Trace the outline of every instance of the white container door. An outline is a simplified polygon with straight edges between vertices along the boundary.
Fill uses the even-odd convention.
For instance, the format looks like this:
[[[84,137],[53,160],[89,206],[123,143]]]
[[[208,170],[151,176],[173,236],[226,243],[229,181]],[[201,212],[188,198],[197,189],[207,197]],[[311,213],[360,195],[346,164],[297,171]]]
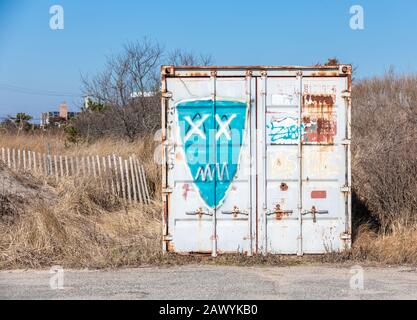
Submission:
[[[298,159],[298,147],[300,138],[299,123],[299,104],[300,80],[296,78],[268,77],[264,76],[258,80],[259,93],[258,98],[260,109],[258,121],[259,133],[259,145],[261,149],[258,153],[258,183],[259,197],[258,201],[259,227],[258,245],[260,253],[293,254],[298,252],[300,228],[298,209],[299,187],[299,175],[300,169]]]
[[[167,120],[167,133],[168,187],[171,191],[168,202],[169,209],[168,232],[172,240],[169,245],[169,251],[188,253],[192,252],[217,254],[228,252],[233,253],[238,252],[250,254],[253,248],[252,241],[252,201],[250,156],[251,152],[251,129],[254,116],[250,97],[255,82],[250,78],[218,78],[214,76],[210,78],[167,78],[167,90],[173,93],[168,105]]]
[[[349,179],[347,146],[349,142],[348,138],[346,101],[342,97],[343,91],[347,89],[347,83],[345,78],[304,78],[303,83],[302,108],[302,182],[302,252],[308,254],[331,252],[346,249],[343,239],[345,234],[349,233],[348,199],[346,186],[350,185]]]
[[[298,77],[269,77],[265,75],[258,79],[258,104],[259,108],[258,125],[260,129],[258,145],[261,149],[258,153],[258,248],[260,253],[289,254],[322,253],[345,249],[343,236],[349,233],[347,185],[350,185],[347,161],[348,153],[346,146],[348,142],[346,102],[342,97],[342,92],[347,89],[347,78],[302,77],[301,73]]]

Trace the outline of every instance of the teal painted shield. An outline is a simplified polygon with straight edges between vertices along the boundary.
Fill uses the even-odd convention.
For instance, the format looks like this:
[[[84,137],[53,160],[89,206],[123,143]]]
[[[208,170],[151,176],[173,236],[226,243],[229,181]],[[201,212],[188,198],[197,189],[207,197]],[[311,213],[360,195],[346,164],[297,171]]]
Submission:
[[[247,110],[247,104],[242,102],[222,100],[214,100],[207,99],[182,102],[176,105],[182,142],[187,163],[194,181],[197,187],[201,197],[209,208],[215,208],[222,204],[237,172],[246,124]]]

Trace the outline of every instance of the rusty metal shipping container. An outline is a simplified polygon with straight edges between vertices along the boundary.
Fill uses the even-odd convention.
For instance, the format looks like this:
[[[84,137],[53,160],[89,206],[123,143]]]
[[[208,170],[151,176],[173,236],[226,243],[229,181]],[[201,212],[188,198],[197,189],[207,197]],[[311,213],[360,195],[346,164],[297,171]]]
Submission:
[[[210,253],[214,256],[221,253],[268,254],[315,254],[348,249],[351,244],[351,132],[350,128],[351,110],[351,65],[292,67],[162,67],[162,118],[164,154],[163,178],[164,228],[164,250],[179,253]]]

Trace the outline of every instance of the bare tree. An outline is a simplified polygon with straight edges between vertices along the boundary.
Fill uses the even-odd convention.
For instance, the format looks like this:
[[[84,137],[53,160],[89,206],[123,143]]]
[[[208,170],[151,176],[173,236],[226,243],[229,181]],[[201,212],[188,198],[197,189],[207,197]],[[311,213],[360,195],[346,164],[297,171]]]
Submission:
[[[101,115],[94,114],[80,119],[77,123],[92,124],[95,116],[101,120],[94,130],[97,134],[111,133],[125,136],[132,140],[143,131],[152,131],[156,128],[160,113],[158,93],[158,67],[162,62],[163,48],[157,43],[146,38],[139,42],[131,42],[125,45],[122,54],[108,58],[104,70],[91,79],[87,77],[82,77],[83,88],[84,94],[97,102],[106,106]],[[88,133],[91,134],[92,127],[88,126]]]
[[[144,133],[154,132],[160,125],[160,65],[164,64],[187,65],[209,65],[212,60],[211,56],[198,55],[182,50],[174,50],[168,54],[164,54],[164,49],[156,42],[144,37],[143,41],[130,42],[125,45],[121,54],[109,57],[103,70],[92,78],[82,76],[83,92],[100,108],[90,108],[81,114],[73,124],[78,133],[89,138],[93,138],[108,135],[124,136],[131,140]]]
[[[163,48],[157,42],[152,42],[146,38],[141,42],[130,42],[124,47],[129,66],[129,72],[131,77],[131,81],[136,93],[139,93],[139,97],[147,97],[149,92],[158,92],[159,88],[159,67],[162,61],[164,52]]]
[[[210,66],[213,62],[213,57],[210,55],[206,55],[200,54],[198,55],[192,52],[179,49],[177,49],[170,52],[168,58],[168,64],[176,66]]]

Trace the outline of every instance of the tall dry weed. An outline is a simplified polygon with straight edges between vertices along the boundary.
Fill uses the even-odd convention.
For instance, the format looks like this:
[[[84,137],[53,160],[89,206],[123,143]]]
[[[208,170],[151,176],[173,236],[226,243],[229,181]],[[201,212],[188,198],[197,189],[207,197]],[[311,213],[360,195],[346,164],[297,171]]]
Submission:
[[[407,226],[407,227],[399,225],[391,230],[393,231],[383,233],[373,230],[365,225],[361,227],[359,231],[353,247],[352,254],[354,259],[366,261],[373,261],[386,264],[392,264],[396,265],[407,264],[417,265],[417,226]]]
[[[13,220],[6,223],[0,220],[0,268],[37,268],[46,267],[58,264],[66,267],[83,268],[108,268],[124,266],[136,266],[154,261],[160,258],[161,252],[161,227],[160,216],[161,208],[158,204],[127,206],[124,202],[108,193],[98,180],[88,178],[74,180],[70,178],[56,185],[57,201],[51,202],[46,198],[32,199],[22,208],[17,212],[13,212]]]

